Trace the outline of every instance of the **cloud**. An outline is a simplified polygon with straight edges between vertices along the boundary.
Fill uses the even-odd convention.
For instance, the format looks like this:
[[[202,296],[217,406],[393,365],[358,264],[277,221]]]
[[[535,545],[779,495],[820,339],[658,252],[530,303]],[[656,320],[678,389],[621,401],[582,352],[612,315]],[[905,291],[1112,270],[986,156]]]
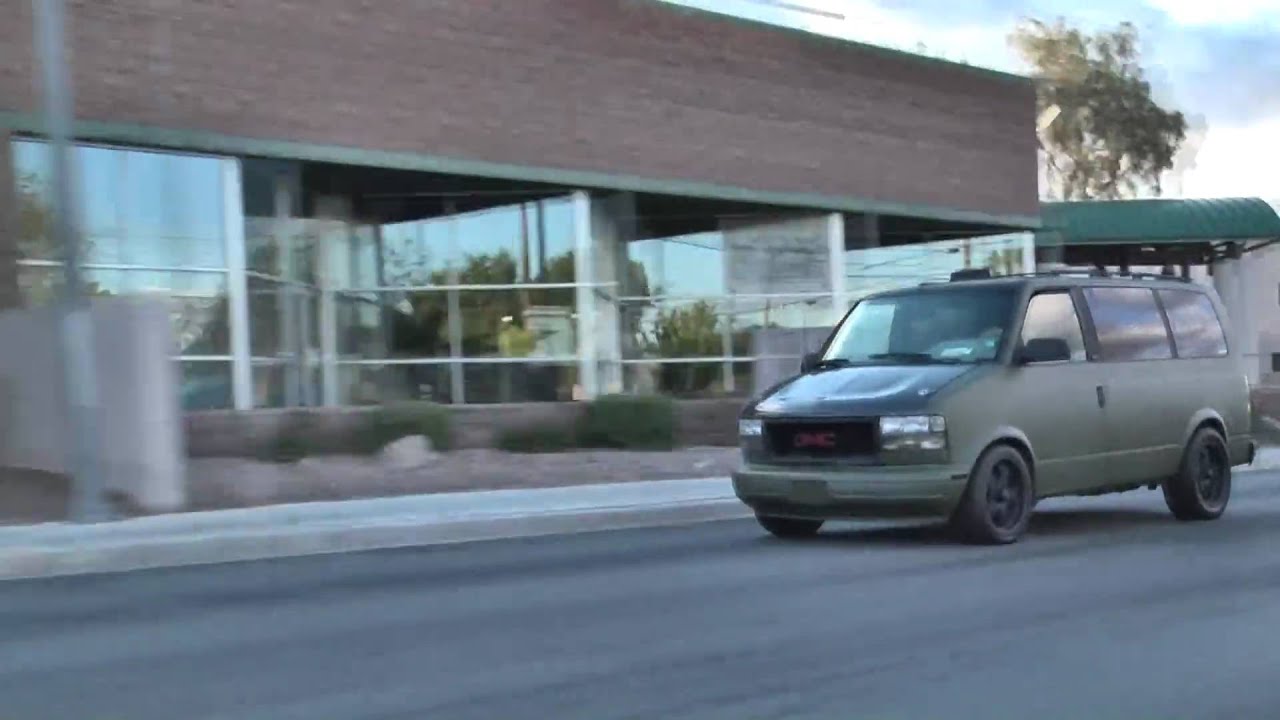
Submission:
[[[1280,114],[1280,34],[1253,28],[1215,27],[1195,27],[1180,33],[1166,32],[1151,39],[1152,50],[1147,53],[1152,65],[1170,78],[1181,109],[1207,113],[1212,123],[1239,125]]]
[[[1280,197],[1276,187],[1275,177],[1280,165],[1280,117],[1242,127],[1211,127],[1196,158],[1195,168],[1187,173],[1183,181],[1182,194],[1189,197],[1218,197],[1245,196]]]
[[[1276,0],[1231,0],[1227,2],[1206,2],[1202,0],[1146,0],[1147,4],[1161,11],[1177,24],[1187,26],[1218,26],[1269,25],[1273,28],[1280,26],[1280,3]]]

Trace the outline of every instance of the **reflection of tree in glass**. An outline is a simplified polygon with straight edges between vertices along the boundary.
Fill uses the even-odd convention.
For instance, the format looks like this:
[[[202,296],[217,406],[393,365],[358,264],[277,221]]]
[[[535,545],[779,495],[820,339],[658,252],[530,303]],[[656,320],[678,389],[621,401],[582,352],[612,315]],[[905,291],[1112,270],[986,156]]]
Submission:
[[[714,303],[702,300],[687,306],[659,310],[650,332],[639,331],[639,340],[645,356],[670,359],[683,359],[703,357],[722,357],[725,353],[723,331],[728,320],[723,317]],[[720,361],[704,362],[662,363],[659,372],[660,389],[664,392],[682,395],[710,393],[721,378],[722,368]],[[736,357],[749,357],[752,328],[733,330],[730,339],[732,355]]]
[[[60,260],[63,254],[53,239],[53,215],[40,181],[32,175],[26,175],[19,178],[17,185],[18,257],[24,260]],[[55,269],[37,268],[19,274],[20,291],[25,302],[32,306],[46,304],[54,300],[61,286],[61,273]],[[85,292],[90,295],[110,295],[108,291],[97,283],[86,281]],[[88,238],[81,237],[82,257],[88,257],[91,247]]]
[[[526,357],[548,333],[538,333],[525,327],[525,311],[532,307],[552,307],[570,309],[576,308],[576,289],[572,287],[556,288],[532,288],[524,289],[458,291],[458,304],[462,317],[462,354],[469,357],[500,356]],[[400,357],[447,355],[448,291],[411,292],[407,299],[410,312],[393,312],[392,352]],[[388,284],[414,287],[460,285],[513,285],[518,283],[518,260],[509,252],[504,250],[496,253],[471,255],[453,278],[448,270],[430,270],[404,256],[387,263],[401,269]],[[542,271],[528,282],[535,284],[559,284],[575,282],[575,258],[572,250],[547,259]],[[632,261],[629,268],[631,286],[646,297],[649,293],[643,264]]]
[[[1012,275],[1021,272],[1024,260],[1022,248],[1008,248],[992,251],[988,257],[987,264],[993,275]]]

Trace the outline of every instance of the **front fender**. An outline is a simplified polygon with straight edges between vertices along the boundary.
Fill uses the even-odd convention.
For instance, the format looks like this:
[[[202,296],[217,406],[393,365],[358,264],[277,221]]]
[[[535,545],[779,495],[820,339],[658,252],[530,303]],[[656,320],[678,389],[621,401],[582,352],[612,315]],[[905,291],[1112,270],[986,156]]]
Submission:
[[[1035,450],[1025,433],[1013,426],[1004,425],[996,427],[988,433],[976,437],[967,447],[960,449],[960,453],[955,459],[958,463],[963,463],[972,468],[985,450],[995,444],[1002,442],[1011,442],[1021,446],[1029,454],[1033,470],[1036,462]]]

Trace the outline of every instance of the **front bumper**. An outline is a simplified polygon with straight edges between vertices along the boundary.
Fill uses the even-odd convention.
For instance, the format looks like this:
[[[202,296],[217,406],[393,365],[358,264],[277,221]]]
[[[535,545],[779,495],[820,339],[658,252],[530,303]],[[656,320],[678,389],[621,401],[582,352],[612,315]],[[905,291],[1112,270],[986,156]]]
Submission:
[[[749,465],[732,474],[732,480],[737,497],[759,514],[772,516],[829,519],[949,517],[958,504],[967,482],[968,471],[943,465],[821,468]]]

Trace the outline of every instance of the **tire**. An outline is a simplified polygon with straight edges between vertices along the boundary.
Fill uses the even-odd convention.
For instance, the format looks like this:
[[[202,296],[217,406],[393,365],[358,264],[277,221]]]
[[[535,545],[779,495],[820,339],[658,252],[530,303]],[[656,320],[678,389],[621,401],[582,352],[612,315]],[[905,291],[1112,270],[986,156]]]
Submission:
[[[1032,470],[1019,450],[1007,445],[996,445],[986,450],[975,464],[959,506],[952,518],[952,525],[963,540],[977,544],[1008,544],[1016,542],[1026,531],[1035,505],[1035,494]]]
[[[1231,465],[1226,439],[1215,429],[1206,427],[1198,430],[1187,444],[1178,473],[1164,481],[1162,488],[1166,504],[1175,518],[1181,521],[1205,521],[1217,519],[1223,514],[1230,500],[1232,482]]]
[[[775,537],[786,539],[799,539],[813,537],[819,532],[825,521],[816,520],[757,515],[756,519],[760,526]]]

